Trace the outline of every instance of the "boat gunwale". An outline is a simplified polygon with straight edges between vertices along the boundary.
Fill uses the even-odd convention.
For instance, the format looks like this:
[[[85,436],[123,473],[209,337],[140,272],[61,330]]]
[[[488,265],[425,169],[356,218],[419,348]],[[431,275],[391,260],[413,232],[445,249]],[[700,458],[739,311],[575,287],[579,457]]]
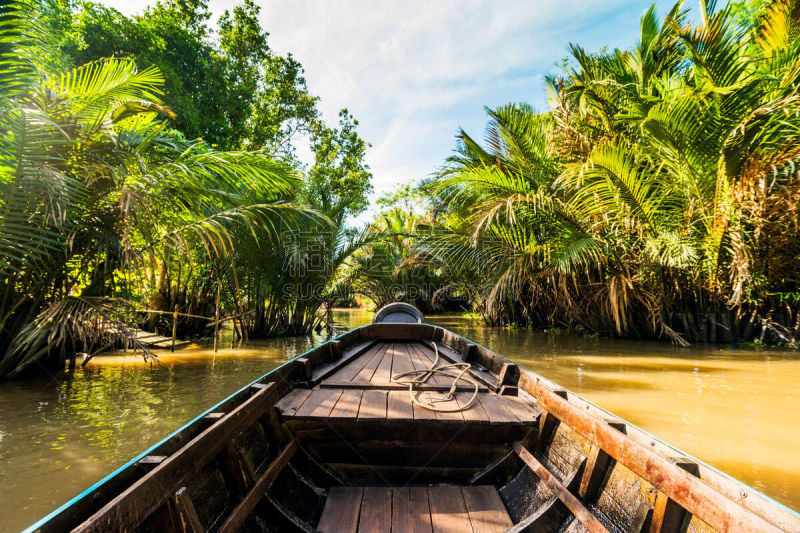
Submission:
[[[33,532],[44,526],[59,515],[90,495],[105,484],[128,469],[135,466],[140,460],[149,455],[158,448],[166,444],[180,433],[201,422],[205,417],[216,409],[248,391],[251,387],[260,383],[272,374],[330,343],[331,343],[352,332],[366,327],[368,325],[362,325],[344,332],[323,342],[288,360],[240,388],[193,418],[148,448],[85,489],[23,530],[23,533]]]
[[[125,463],[23,530],[26,532],[35,531],[48,523],[136,464],[155,450],[164,445],[184,431],[201,422],[206,416],[225,404],[246,393],[253,386],[262,382],[271,375],[326,346],[358,331],[387,324],[370,323],[352,328],[313,347],[272,369],[208,408],[165,437]],[[677,458],[689,460],[742,489],[746,489],[748,495],[756,496],[764,502],[800,520],[800,513],[734,477],[703,461],[636,425],[592,402],[523,365],[442,326],[424,322],[420,324],[402,324],[406,326],[416,327],[423,326],[448,332],[452,336],[489,354],[516,365],[538,379],[543,386],[552,392],[556,390],[568,392],[568,397],[564,400],[573,405],[574,399],[603,413],[637,431],[643,436],[655,442],[679,456]],[[760,516],[756,511],[740,502],[732,500],[741,507]],[[669,458],[662,450],[652,450],[658,455]],[[716,487],[709,485],[712,489],[729,498]],[[527,397],[536,398],[531,394],[520,389]],[[590,414],[595,418],[599,418],[594,414]]]
[[[690,460],[748,491],[748,493],[759,497],[767,503],[787,512],[795,518],[800,519],[800,511],[795,510],[763,493],[757,489],[713,466],[642,428],[590,401],[533,370],[506,357],[494,351],[444,327],[428,324],[442,329],[449,332],[466,343],[472,344],[496,356],[512,362],[539,379],[542,384],[551,391],[557,390],[566,391],[568,395],[567,402],[572,403],[572,397],[606,414],[610,418],[638,431],[644,436],[675,452],[683,458]],[[740,502],[735,502],[746,509],[750,510]],[[529,397],[534,398],[531,394],[521,390]],[[657,451],[657,455],[665,455]]]

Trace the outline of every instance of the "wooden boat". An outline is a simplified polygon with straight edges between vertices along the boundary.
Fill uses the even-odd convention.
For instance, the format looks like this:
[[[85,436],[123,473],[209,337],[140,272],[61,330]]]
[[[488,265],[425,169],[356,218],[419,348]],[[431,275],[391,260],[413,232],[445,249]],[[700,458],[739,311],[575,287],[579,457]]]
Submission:
[[[714,531],[747,532],[800,531],[800,515],[523,367],[438,326],[426,324],[416,308],[396,303],[378,312],[374,323],[350,331],[284,364],[225,400],[29,528],[44,531],[379,531],[632,531],[641,532]]]

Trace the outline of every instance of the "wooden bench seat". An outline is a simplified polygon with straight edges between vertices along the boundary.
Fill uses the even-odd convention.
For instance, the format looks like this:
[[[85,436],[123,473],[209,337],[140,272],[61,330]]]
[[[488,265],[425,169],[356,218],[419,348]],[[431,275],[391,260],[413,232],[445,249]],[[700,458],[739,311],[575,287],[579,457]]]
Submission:
[[[502,396],[488,389],[484,383],[480,383],[477,400],[463,411],[447,412],[435,412],[412,404],[406,385],[390,381],[393,375],[426,369],[433,365],[436,357],[428,347],[416,342],[372,342],[364,345],[340,362],[341,366],[327,370],[326,376],[311,389],[299,388],[286,395],[276,405],[285,420],[346,420],[398,422],[438,422],[525,426],[536,422],[540,413],[538,408],[512,396]],[[427,383],[415,387],[421,399],[440,398],[451,386],[454,379],[435,373]],[[455,399],[435,404],[442,409],[456,409],[464,406],[472,396],[473,386],[465,381],[458,383]],[[439,358],[438,365],[450,363],[443,357]]]
[[[392,487],[339,487],[330,489],[317,529],[321,532],[419,532],[446,532],[450,533],[501,532],[512,526],[512,521],[495,487],[486,485],[482,486]]]
[[[536,421],[540,412],[514,397],[498,395],[492,392],[479,392],[477,401],[468,409],[451,413],[434,412],[412,404],[407,390],[359,389],[345,389],[318,387],[314,389],[297,389],[288,394],[276,404],[285,419],[345,419],[395,422],[400,421],[425,421],[436,420],[441,421],[509,425],[528,425]],[[454,401],[439,403],[445,408],[468,401],[472,394],[465,391],[458,391]],[[422,390],[421,395],[430,393],[434,396],[440,396],[444,392]]]

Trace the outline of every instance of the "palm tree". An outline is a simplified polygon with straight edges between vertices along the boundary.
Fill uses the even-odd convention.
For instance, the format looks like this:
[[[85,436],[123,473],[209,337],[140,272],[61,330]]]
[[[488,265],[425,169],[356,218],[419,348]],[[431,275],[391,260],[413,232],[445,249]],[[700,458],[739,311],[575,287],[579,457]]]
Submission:
[[[186,142],[160,119],[172,115],[159,99],[163,79],[155,67],[139,71],[130,59],[109,59],[90,63],[62,74],[40,77],[25,58],[31,56],[32,31],[20,4],[5,4],[2,8],[7,15],[0,30],[8,36],[2,43],[13,51],[0,50],[0,82],[7,88],[0,151],[0,347],[0,376],[16,375],[37,364],[59,366],[78,349],[91,351],[104,348],[114,338],[127,335],[132,309],[116,297],[143,272],[157,266],[158,259],[200,246],[211,254],[228,253],[233,249],[232,230],[244,227],[267,233],[275,232],[275,220],[315,215],[290,203],[297,181],[288,167],[263,153],[216,152],[202,142]]]
[[[482,265],[486,283],[477,293],[492,320],[574,325],[626,334],[709,340],[750,337],[758,330],[788,342],[800,334],[794,324],[798,310],[789,303],[798,286],[797,162],[800,108],[796,92],[800,46],[797,2],[778,0],[770,3],[754,26],[742,26],[734,5],[719,10],[701,1],[701,23],[689,25],[680,1],[660,24],[652,7],[642,18],[639,43],[631,50],[592,54],[573,44],[573,67],[561,78],[550,77],[552,111],[540,116],[524,105],[505,106],[491,112],[485,148],[462,131],[458,148],[437,180],[437,192],[447,200],[437,234],[422,242],[418,252],[443,264],[459,260],[475,280]]]

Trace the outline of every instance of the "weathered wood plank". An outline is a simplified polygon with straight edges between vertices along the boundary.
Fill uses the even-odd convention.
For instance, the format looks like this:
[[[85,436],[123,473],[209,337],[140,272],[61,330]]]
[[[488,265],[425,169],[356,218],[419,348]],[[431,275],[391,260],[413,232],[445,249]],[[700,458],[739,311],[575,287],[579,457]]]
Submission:
[[[519,388],[535,397],[539,405],[593,443],[599,446],[614,459],[628,468],[674,500],[682,507],[707,524],[720,531],[761,533],[782,531],[778,527],[733,501],[699,479],[610,426],[605,420],[601,420],[576,407],[547,387],[531,372],[522,372]]]
[[[376,342],[375,340],[367,340],[356,344],[346,349],[341,358],[322,365],[312,371],[312,380],[316,383],[331,376],[345,367],[355,363],[358,358],[366,353]]]
[[[424,369],[429,366],[436,360],[436,351],[431,348],[426,344],[414,342],[415,343],[408,343],[409,350],[413,350],[417,355],[419,361]],[[443,364],[449,362],[444,360],[441,356],[437,364]],[[437,343],[438,349],[443,347],[441,343]],[[439,352],[441,355],[441,350]]]
[[[614,467],[617,462],[596,445],[593,444],[589,455],[587,458],[587,463],[581,481],[578,493],[578,496],[585,501],[593,501],[602,491],[603,485],[608,478],[609,473]],[[625,424],[612,421],[608,423],[623,433],[627,431]]]
[[[284,416],[293,416],[302,406],[312,393],[312,390],[308,389],[295,389],[289,393],[276,403],[276,407]]]
[[[435,414],[437,421],[444,422],[464,422],[464,416],[461,411],[450,412],[446,412],[435,410]],[[433,404],[436,408],[445,409],[456,409],[460,407],[456,399],[453,399],[448,401],[443,401],[433,402]],[[436,393],[431,393],[432,398],[436,398],[442,396],[442,394]],[[424,398],[427,393],[423,393],[423,400]]]
[[[387,420],[394,421],[414,421],[413,406],[407,391],[390,391],[388,394]]]
[[[469,372],[470,377],[474,380],[495,389],[498,381],[497,375],[475,365],[481,361],[473,360],[469,361],[472,366]],[[438,366],[442,364],[468,362],[463,360],[463,352],[456,351],[454,348],[445,344],[437,343],[438,351],[440,355]],[[434,350],[429,346],[427,342],[417,344],[422,347],[423,352],[428,354],[432,359],[434,356]]]
[[[297,438],[294,438],[282,451],[278,456],[267,468],[254,485],[250,491],[226,520],[220,529],[220,533],[232,533],[239,530],[247,518],[255,508],[259,501],[264,495],[272,483],[286,466],[297,450],[299,446]]]
[[[389,384],[391,379],[391,371],[396,351],[396,344],[392,343],[388,347],[370,380],[370,383]]]
[[[388,487],[365,487],[364,491],[361,508],[358,531],[370,533],[378,531],[390,531],[392,523],[392,489]]]
[[[363,489],[359,487],[336,487],[330,489],[317,529],[322,533],[355,533],[358,529],[358,522],[363,494]]]
[[[363,394],[363,390],[353,389],[343,390],[336,404],[331,411],[329,415],[329,419],[357,419],[359,409]]]
[[[396,533],[431,533],[431,526],[427,490],[423,487],[403,487],[392,489],[392,523],[391,532]]]
[[[512,396],[508,396],[498,395],[497,397],[500,404],[508,411],[522,422],[533,423],[537,421],[541,411],[526,403],[519,399]]]
[[[192,501],[187,492],[186,487],[182,487],[175,493],[174,500],[174,504],[180,518],[182,531],[186,533],[202,533],[207,530],[202,524]]]
[[[419,354],[418,354],[417,350],[413,349],[410,343],[405,343],[401,345],[408,355],[410,361],[415,370],[420,370],[426,368],[430,366],[430,361],[425,360],[425,361],[421,359]]]
[[[257,421],[273,404],[277,399],[277,384],[270,384],[234,409],[221,420],[204,431],[138,481],[125,490],[73,530],[77,532],[98,532],[123,529],[133,530],[192,476],[216,456],[227,444],[230,439]]]
[[[415,370],[422,370],[430,367],[432,361],[422,356],[420,351],[416,349],[416,344],[408,343],[404,343],[402,346],[408,354],[408,358]],[[414,415],[414,420],[436,420],[436,413],[413,403],[412,408]],[[417,391],[434,390],[447,390],[450,385],[441,384],[435,379],[431,379],[423,386],[418,385],[414,387]],[[406,395],[410,402],[410,396]]]
[[[476,398],[472,405],[462,412],[463,417],[466,422],[485,423],[489,422],[488,416],[485,412],[478,398]],[[460,407],[464,407],[472,397],[472,392],[456,392],[456,398]]]
[[[488,418],[490,423],[506,424],[507,423],[518,423],[520,422],[518,417],[503,407],[500,399],[501,397],[493,393],[480,393],[478,398]]]
[[[432,532],[432,527],[428,493],[426,487],[410,487],[409,490],[413,515],[411,521],[413,525],[412,531],[416,533],[425,533]]]
[[[410,530],[411,505],[409,491],[409,487],[392,487],[392,496],[391,531],[398,533],[404,533]]]
[[[682,508],[663,493],[658,492],[654,506],[649,531],[651,533],[668,533],[685,531],[691,516],[686,510]]]
[[[375,355],[368,361],[360,371],[358,371],[352,379],[353,382],[362,383],[368,383],[372,381],[372,377],[389,349],[391,345],[387,343],[383,343],[379,348]],[[335,374],[334,377],[338,377]]]
[[[430,487],[428,491],[432,528],[435,533],[464,533],[472,530],[469,514],[460,488],[456,486],[446,486],[442,487]]]
[[[608,533],[608,531],[590,511],[554,476],[519,442],[515,442],[512,447],[517,454],[536,474],[558,498],[587,529],[591,533]]]
[[[407,390],[408,385],[396,382],[382,383],[375,382],[369,383],[346,381],[342,381],[330,379],[322,381],[318,386],[322,388],[353,389],[359,389],[363,390],[370,389],[399,390]],[[415,385],[415,390],[426,391],[445,391],[450,390],[451,384],[436,385],[429,382],[425,384]],[[467,391],[472,392],[475,387],[463,381],[456,387],[456,391]],[[489,392],[489,389],[485,386],[479,386],[479,392]]]
[[[415,343],[406,343],[405,347],[409,352],[409,356],[416,369],[414,370],[427,370],[433,365],[433,355],[429,356],[423,349],[422,345]],[[441,387],[450,384],[447,384],[436,375],[434,374],[428,379],[426,383],[432,385]]]
[[[407,343],[396,343],[394,347],[395,351],[391,372],[391,376],[415,370],[408,350]]]
[[[345,381],[353,381],[362,369],[376,357],[382,357],[383,352],[386,348],[386,344],[381,342],[375,342],[361,355],[330,376],[330,379]]]
[[[385,420],[387,412],[387,391],[377,390],[366,390],[363,394],[362,400],[359,409],[358,420]]]
[[[338,389],[326,389],[316,388],[300,408],[296,412],[294,416],[297,417],[328,418],[342,391]]]
[[[414,418],[415,421],[433,421],[437,420],[435,412],[429,409],[423,407],[417,404],[413,404],[412,406]],[[410,396],[409,399],[410,402]]]
[[[419,343],[409,343],[405,345],[411,353],[415,354],[415,365],[417,370],[422,370],[430,368],[436,360],[434,352],[423,345]],[[434,385],[445,386],[451,386],[452,379],[447,379],[437,374],[433,374],[427,382]],[[440,357],[435,366],[440,366],[449,362]]]
[[[500,533],[513,525],[512,521],[497,491],[494,486],[482,485],[483,486],[461,487],[462,492],[467,508],[473,530],[477,532]]]

